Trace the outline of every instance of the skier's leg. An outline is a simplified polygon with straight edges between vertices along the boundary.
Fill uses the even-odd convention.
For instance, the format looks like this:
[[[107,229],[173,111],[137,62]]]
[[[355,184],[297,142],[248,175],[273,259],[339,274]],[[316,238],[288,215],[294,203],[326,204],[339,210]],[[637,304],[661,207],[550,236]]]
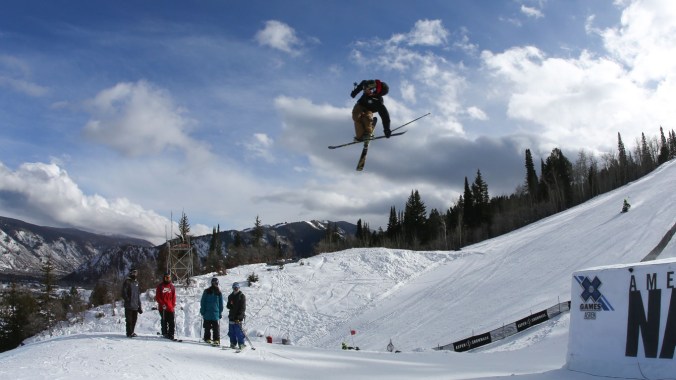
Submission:
[[[214,320],[214,325],[213,340],[216,341],[220,341],[220,324],[218,320],[216,320],[215,322]]]
[[[357,103],[354,107],[352,113],[352,118],[354,123],[355,131],[355,137],[357,140],[361,140],[367,132],[367,128],[366,121],[368,118],[368,114],[372,114],[364,108],[364,107]]]
[[[230,346],[233,347],[237,344],[237,339],[235,333],[235,327],[236,325],[234,321],[229,321],[228,326],[228,335],[230,342]]]
[[[171,339],[173,339],[175,335],[175,316],[174,312],[166,312],[165,317],[167,327],[166,328],[167,337]]]
[[[205,320],[203,321],[204,333],[203,339],[206,343],[206,341],[210,340],[210,333],[209,329],[210,329],[209,325],[209,321]]]
[[[131,326],[131,312],[130,310],[125,308],[125,320],[126,336],[129,337],[130,337],[133,330]]]

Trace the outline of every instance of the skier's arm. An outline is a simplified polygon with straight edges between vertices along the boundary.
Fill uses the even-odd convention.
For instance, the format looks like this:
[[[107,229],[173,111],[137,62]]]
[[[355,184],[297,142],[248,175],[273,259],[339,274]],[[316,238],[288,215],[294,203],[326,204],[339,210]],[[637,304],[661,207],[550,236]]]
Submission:
[[[242,294],[240,316],[240,321],[243,321],[245,317],[246,305],[246,298],[244,294]]]
[[[351,97],[353,98],[357,97],[355,96],[364,89],[364,86],[366,82],[365,80],[362,80],[353,90],[350,94]]]

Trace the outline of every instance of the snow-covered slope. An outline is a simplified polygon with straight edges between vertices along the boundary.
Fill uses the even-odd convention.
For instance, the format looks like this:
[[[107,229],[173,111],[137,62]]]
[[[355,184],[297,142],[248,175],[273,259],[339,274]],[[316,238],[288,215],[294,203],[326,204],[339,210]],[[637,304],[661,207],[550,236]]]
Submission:
[[[426,378],[469,379],[526,374],[525,379],[592,379],[560,368],[565,364],[568,314],[475,353],[434,352],[430,348],[495,328],[570,298],[571,272],[587,267],[639,261],[657,245],[676,222],[676,161],[671,161],[644,178],[584,204],[514,232],[455,252],[419,252],[383,249],[358,249],[321,255],[279,268],[260,265],[239,267],[219,279],[223,287],[235,281],[243,282],[254,271],[261,280],[242,288],[248,299],[246,328],[258,349],[238,355],[190,343],[181,344],[159,340],[154,335],[159,329],[159,314],[150,311],[152,292],[145,299],[147,312],[141,316],[137,330],[145,337],[131,340],[123,337],[124,321],[119,308],[113,317],[110,308],[101,308],[107,316],[96,319],[91,311],[85,324],[55,332],[63,338],[36,337],[27,346],[0,355],[0,378],[59,378],[120,377],[108,371],[119,370],[124,377],[180,377],[268,379],[275,378]],[[196,288],[181,289],[177,315],[178,335],[187,340],[197,340],[200,334],[199,297],[210,276],[198,277]],[[294,346],[265,343],[264,335],[290,339]],[[676,243],[668,242],[660,258],[676,256]],[[360,352],[339,350],[341,341],[362,348]],[[633,205],[629,213],[619,214],[624,197]],[[395,355],[384,351],[390,339],[401,353]],[[28,376],[49,371],[47,376]],[[228,327],[222,326],[224,337]]]

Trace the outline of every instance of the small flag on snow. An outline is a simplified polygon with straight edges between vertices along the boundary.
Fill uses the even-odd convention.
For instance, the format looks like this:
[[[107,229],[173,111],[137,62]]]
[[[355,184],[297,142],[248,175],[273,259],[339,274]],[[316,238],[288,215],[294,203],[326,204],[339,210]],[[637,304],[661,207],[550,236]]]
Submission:
[[[356,335],[356,330],[350,330],[351,335]]]

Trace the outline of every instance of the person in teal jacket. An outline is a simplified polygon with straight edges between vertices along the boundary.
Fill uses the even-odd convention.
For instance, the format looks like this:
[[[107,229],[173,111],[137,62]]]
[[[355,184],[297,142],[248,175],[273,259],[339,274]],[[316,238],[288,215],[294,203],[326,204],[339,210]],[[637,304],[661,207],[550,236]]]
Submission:
[[[201,300],[200,307],[200,313],[204,321],[203,325],[204,329],[204,341],[211,344],[220,345],[220,330],[219,321],[222,317],[222,314],[224,309],[222,292],[220,292],[218,278],[214,277],[211,281],[211,286],[204,290]]]

